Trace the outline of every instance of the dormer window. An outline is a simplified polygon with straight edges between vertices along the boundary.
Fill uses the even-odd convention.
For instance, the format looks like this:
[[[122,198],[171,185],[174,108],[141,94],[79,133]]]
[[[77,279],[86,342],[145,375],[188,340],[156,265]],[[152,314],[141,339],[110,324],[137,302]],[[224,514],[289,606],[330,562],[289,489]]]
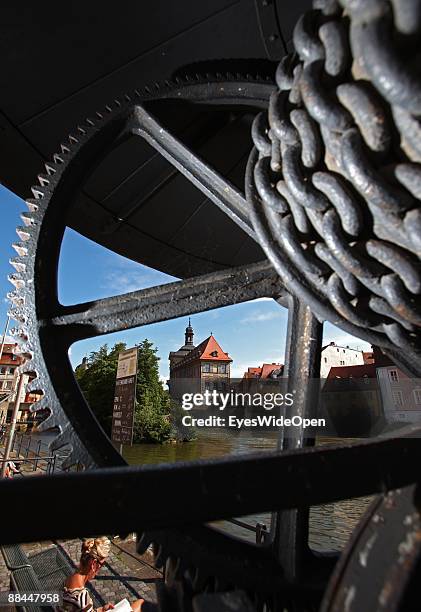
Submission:
[[[218,352],[215,350],[210,353],[210,354],[212,357],[216,357],[218,356]]]

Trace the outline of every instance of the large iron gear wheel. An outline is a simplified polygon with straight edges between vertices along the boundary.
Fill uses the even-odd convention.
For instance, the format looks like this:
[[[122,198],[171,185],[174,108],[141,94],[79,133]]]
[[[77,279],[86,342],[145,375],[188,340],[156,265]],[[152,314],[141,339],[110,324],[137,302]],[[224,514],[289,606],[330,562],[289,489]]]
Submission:
[[[185,100],[209,104],[264,107],[274,86],[270,78],[219,74],[202,77],[197,75],[159,86],[147,87],[111,104],[78,127],[75,135],[71,135],[50,163],[45,163],[45,172],[38,176],[38,185],[32,187],[33,198],[26,200],[29,211],[21,215],[24,225],[16,229],[21,241],[12,245],[19,255],[10,261],[16,271],[9,279],[16,289],[7,295],[14,306],[10,314],[20,325],[11,331],[20,343],[22,352],[27,360],[21,370],[36,376],[27,389],[40,392],[45,396],[31,407],[35,411],[49,409],[52,415],[41,424],[41,429],[57,426],[61,432],[53,445],[54,450],[67,443],[73,449],[65,466],[79,462],[87,468],[125,463],[101,430],[89,409],[75,381],[67,354],[70,344],[79,339],[110,332],[111,319],[122,329],[144,324],[178,315],[169,303],[158,316],[148,310],[136,321],[133,317],[124,324],[116,320],[116,307],[141,309],[142,302],[124,303],[124,296],[109,299],[106,319],[98,326],[90,325],[89,316],[82,312],[95,304],[82,304],[67,308],[60,305],[57,295],[57,275],[59,252],[66,223],[65,218],[74,194],[99,156],[120,137],[131,121],[137,105],[142,102],[167,99]],[[178,286],[168,285],[156,297],[157,304],[162,304]],[[147,300],[153,294],[153,290],[147,290],[141,294]],[[78,324],[75,318],[79,311],[82,315]],[[204,305],[198,297],[198,310]],[[195,291],[199,295],[203,288],[199,286]]]
[[[21,370],[35,376],[28,390],[42,392],[44,397],[31,407],[35,412],[47,409],[52,413],[38,428],[59,427],[60,433],[51,446],[53,451],[66,444],[73,450],[63,467],[79,463],[88,468],[124,465],[125,461],[115,449],[101,429],[86,403],[76,383],[68,358],[68,346],[79,337],[78,325],[84,326],[88,336],[109,332],[111,318],[117,316],[115,308],[142,310],[137,297],[131,306],[126,296],[112,298],[101,329],[90,329],[92,322],[84,313],[78,324],[73,318],[90,305],[61,307],[57,298],[57,272],[59,251],[65,226],[66,211],[71,204],[73,195],[97,158],[124,130],[125,125],[130,124],[137,105],[146,101],[174,99],[210,104],[251,107],[257,111],[266,106],[275,84],[268,78],[237,75],[207,75],[203,77],[197,75],[143,90],[114,103],[79,127],[45,168],[46,172],[38,176],[39,184],[32,188],[34,198],[27,200],[29,212],[21,215],[25,225],[16,229],[21,241],[13,245],[18,254],[11,262],[17,272],[9,277],[17,289],[8,296],[15,306],[10,314],[21,323],[13,332],[22,345],[22,351],[27,360]],[[271,556],[249,544],[234,541],[204,525],[193,532],[145,533],[140,537],[139,548],[146,548],[153,543],[159,553],[156,564],[168,566],[172,559],[172,577],[179,580],[187,576],[192,592],[204,585],[233,585],[258,592],[271,592],[279,574],[279,566]],[[270,265],[263,262],[249,269],[239,270],[241,295],[235,296],[235,279],[233,275],[232,303],[262,296],[279,297],[282,293],[282,287]],[[197,312],[212,307],[204,292],[207,286],[229,280],[231,271],[203,276],[203,280],[187,281],[183,291],[188,290],[187,307],[191,313],[191,294],[195,291]],[[163,310],[154,320],[162,320],[179,315],[174,304],[180,290],[177,283],[158,288],[155,302]],[[128,327],[148,323],[155,316],[149,303],[148,312],[128,323]],[[245,292],[242,288],[242,279],[256,281],[256,288]],[[221,305],[226,305],[230,293],[223,289]],[[144,290],[145,299],[153,295],[153,290]]]

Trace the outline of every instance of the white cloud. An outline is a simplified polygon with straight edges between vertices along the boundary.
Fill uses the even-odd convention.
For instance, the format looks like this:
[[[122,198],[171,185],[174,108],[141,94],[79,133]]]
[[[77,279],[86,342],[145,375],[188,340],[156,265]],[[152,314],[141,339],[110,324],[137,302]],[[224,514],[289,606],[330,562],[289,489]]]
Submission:
[[[110,265],[110,271],[105,273],[101,282],[102,288],[111,290],[116,293],[125,293],[170,282],[173,280],[170,276],[153,269],[119,257],[116,263],[114,259]]]
[[[278,311],[267,312],[257,311],[240,320],[240,323],[244,324],[249,323],[255,323],[268,321],[276,319],[282,317],[282,311],[276,312]]]
[[[337,330],[331,328],[325,332],[323,339],[323,345],[327,345],[331,342],[335,342],[339,346],[349,346],[350,348],[362,350],[367,351],[371,351],[371,345],[368,343],[356,337],[346,333],[339,331],[341,330],[335,331]]]

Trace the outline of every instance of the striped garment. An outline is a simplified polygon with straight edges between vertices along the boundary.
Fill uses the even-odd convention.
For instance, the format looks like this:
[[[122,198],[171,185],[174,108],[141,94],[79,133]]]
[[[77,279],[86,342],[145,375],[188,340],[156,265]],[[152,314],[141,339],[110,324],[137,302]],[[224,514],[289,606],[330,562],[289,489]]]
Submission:
[[[71,588],[63,587],[63,600],[62,605],[57,608],[57,612],[77,612],[82,610],[85,612],[93,612],[94,608],[93,601],[87,588]]]

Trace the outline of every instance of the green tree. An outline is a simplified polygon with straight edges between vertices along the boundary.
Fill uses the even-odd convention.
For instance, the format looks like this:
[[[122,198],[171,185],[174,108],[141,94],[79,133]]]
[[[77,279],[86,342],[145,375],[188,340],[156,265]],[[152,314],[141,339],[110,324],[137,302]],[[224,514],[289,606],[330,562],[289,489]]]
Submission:
[[[163,388],[159,375],[159,358],[157,354],[157,349],[150,340],[145,339],[138,346],[138,370],[136,394],[136,400],[134,431],[134,442],[146,441],[153,442],[164,442],[170,438],[171,426],[169,417],[170,409],[169,395]]]
[[[76,372],[76,378],[87,402],[107,434],[111,435],[112,412],[114,397],[115,384],[118,356],[120,352],[126,349],[126,344],[121,342],[115,344],[113,348],[109,351],[106,343],[96,351],[91,352],[88,358],[86,369],[78,368]]]
[[[171,436],[170,412],[170,401],[168,393],[164,390],[159,377],[159,357],[153,343],[146,339],[138,345],[138,373],[136,391],[136,399],[134,425],[134,443],[146,441],[163,443]],[[86,368],[77,368],[75,375],[87,402],[107,434],[111,435],[112,414],[115,390],[115,385],[118,357],[119,353],[127,348],[125,343],[116,343],[110,351],[106,343],[96,351],[91,352],[87,360]]]
[[[171,435],[170,433],[171,440],[178,442],[185,442],[194,440],[196,437],[196,432],[194,428],[183,425],[182,418],[187,414],[182,408],[181,404],[176,401],[177,400],[170,399],[170,413]]]

